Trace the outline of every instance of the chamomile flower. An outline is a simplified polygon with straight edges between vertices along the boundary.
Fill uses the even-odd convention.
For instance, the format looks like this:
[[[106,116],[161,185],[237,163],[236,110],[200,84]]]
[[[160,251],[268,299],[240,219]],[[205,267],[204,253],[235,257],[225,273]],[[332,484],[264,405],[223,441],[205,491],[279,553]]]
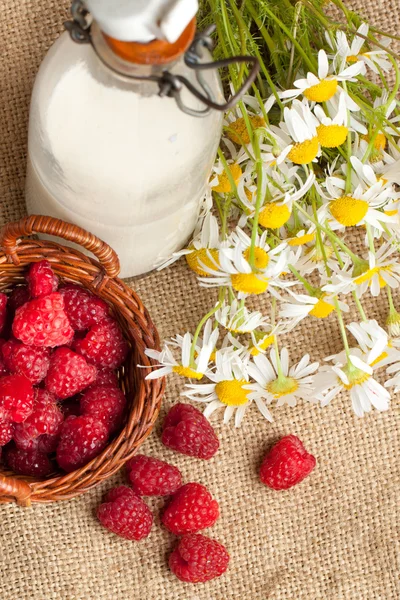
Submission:
[[[324,110],[320,105],[316,105],[313,111],[317,121],[316,124],[317,137],[319,142],[322,147],[332,148],[336,148],[342,145],[346,140],[349,132],[348,123],[348,117],[345,99],[343,93],[340,97],[338,108],[334,117],[327,116]]]
[[[153,359],[158,361],[160,367],[146,376],[146,379],[156,379],[172,373],[175,373],[185,378],[201,380],[208,371],[208,367],[212,354],[215,350],[219,334],[218,330],[211,331],[211,324],[205,327],[203,340],[198,342],[193,360],[191,362],[191,350],[193,338],[188,331],[183,337],[178,336],[170,343],[175,349],[178,348],[180,352],[180,360],[176,359],[168,344],[164,344],[163,350],[159,351],[151,349],[146,349],[145,354]]]
[[[394,392],[397,393],[400,391],[400,362],[396,362],[388,367],[386,372],[390,375],[394,375],[390,378],[384,383],[385,387],[394,387]]]
[[[280,307],[280,317],[290,319],[293,321],[293,326],[297,325],[300,321],[309,315],[316,318],[321,319],[328,317],[335,309],[335,297],[324,293],[314,297],[306,294],[297,294],[289,290],[288,290],[291,296],[291,302],[282,303]],[[349,308],[347,304],[338,300],[337,301],[341,310],[348,312]]]
[[[325,102],[331,99],[338,90],[339,82],[344,81],[355,81],[354,78],[365,70],[364,64],[358,62],[342,70],[337,74],[329,74],[329,63],[327,55],[325,51],[321,49],[318,54],[318,77],[309,71],[305,79],[297,79],[294,83],[295,89],[286,90],[279,93],[280,98],[285,99],[292,99],[297,97],[301,94],[311,102]]]
[[[388,223],[396,220],[392,217],[378,210],[386,204],[394,192],[389,187],[384,185],[382,181],[379,181],[367,189],[360,183],[356,188],[349,192],[346,191],[346,183],[344,179],[337,177],[328,177],[325,182],[325,186],[328,192],[328,196],[318,187],[321,194],[325,200],[324,206],[319,209],[319,219],[329,218],[338,224],[339,228],[368,224],[382,231],[383,229],[383,223]]]
[[[260,236],[257,232],[255,239],[254,256],[254,265],[256,269],[263,270],[267,268],[271,261],[277,260],[277,258],[286,247],[285,242],[278,244],[275,248],[271,248],[267,241],[268,232],[264,231]],[[243,254],[244,258],[250,262],[251,238],[241,227],[237,227],[231,234],[229,240],[233,248],[238,244],[244,247]]]
[[[331,270],[337,268],[337,259],[332,245],[322,236],[323,251],[322,252],[321,244],[315,240],[302,246],[303,250],[303,254],[294,262],[289,262],[298,270],[301,275],[307,275],[317,270],[322,277],[326,274],[326,270],[325,259],[328,266]],[[348,257],[341,251],[339,251],[339,255],[343,263],[348,264]]]
[[[385,72],[389,71],[392,65],[387,58],[388,54],[383,50],[370,51],[366,50],[362,51],[365,43],[365,39],[359,35],[355,35],[350,45],[344,31],[338,31],[336,37],[336,49],[335,64],[342,68],[347,64],[353,64],[360,63],[364,65],[361,73],[366,73],[366,65],[375,73],[379,74],[379,69]],[[369,27],[367,23],[362,23],[356,32],[366,37],[368,35]]]
[[[380,295],[382,289],[388,286],[393,289],[398,288],[400,283],[400,264],[397,259],[398,250],[389,243],[385,243],[375,253],[370,251],[368,255],[369,260],[362,263],[358,269],[359,273],[354,274],[354,267],[349,265],[347,269],[339,269],[336,265],[334,274],[332,277],[332,282],[323,286],[322,290],[332,293],[342,293],[347,294],[355,290],[360,298],[368,289],[372,296],[376,297]]]
[[[353,322],[346,326],[356,340],[363,355],[367,357],[368,353],[375,347],[375,354],[379,350],[378,341],[380,341],[382,351],[378,356],[373,358],[371,366],[382,367],[400,360],[400,351],[394,346],[387,333],[374,319],[360,322],[362,323]],[[371,356],[365,360],[370,360]]]
[[[216,366],[214,371],[208,373],[209,384],[188,384],[182,394],[193,401],[207,403],[204,414],[207,418],[215,411],[224,408],[224,423],[228,423],[235,414],[235,426],[239,427],[247,409],[254,399],[259,410],[267,420],[272,421],[272,417],[266,405],[261,396],[261,389],[257,395],[257,385],[252,392],[246,387],[250,384],[246,365],[235,352],[216,352]]]
[[[261,389],[261,396],[266,399],[268,404],[276,399],[278,407],[287,404],[292,407],[296,406],[298,398],[310,401],[313,395],[313,374],[318,370],[319,362],[310,363],[310,358],[307,353],[296,365],[289,367],[289,354],[287,348],[282,348],[279,358],[275,349],[271,350],[270,359],[261,354],[254,356],[253,362],[249,363],[247,368],[250,375],[256,382],[256,384],[251,384],[245,387],[253,392],[249,398],[260,398],[260,387]]]
[[[231,177],[235,185],[237,186],[242,176],[242,170],[240,166],[237,162],[228,163],[229,176],[221,161],[219,161],[214,167],[214,174],[209,184],[212,190],[222,194],[229,193],[233,191],[233,187],[229,177]]]
[[[353,409],[356,415],[361,417],[373,407],[380,411],[389,410],[390,395],[384,387],[373,378],[374,369],[373,362],[382,353],[382,342],[378,340],[367,356],[368,363],[355,354],[350,354],[347,362],[340,362],[331,366],[322,366],[315,379],[315,390],[316,396],[321,402],[321,406],[327,406],[341,391],[349,391]]]
[[[209,276],[208,278],[199,278],[200,284],[204,287],[229,286],[238,292],[238,298],[241,299],[252,294],[257,295],[268,291],[274,295],[279,296],[273,287],[284,287],[292,284],[279,280],[279,276],[287,269],[287,256],[284,249],[276,260],[270,261],[265,269],[255,272],[244,255],[246,248],[243,244],[238,243],[234,249],[221,249],[219,256],[220,265],[219,269],[203,268]]]
[[[267,318],[265,317],[258,311],[251,312],[244,306],[235,299],[231,304],[224,304],[214,315],[216,321],[224,328],[234,333],[239,334],[249,333],[262,326],[267,323]]]
[[[285,106],[284,113],[284,123],[280,125],[285,129],[292,140],[281,153],[276,163],[279,164],[287,158],[294,163],[302,165],[311,163],[318,155],[320,151],[320,147],[315,124],[315,120],[308,105],[295,101],[290,109]]]
[[[219,249],[222,245],[220,241],[219,228],[217,219],[209,211],[201,222],[201,229],[197,233],[190,244],[189,247],[174,253],[171,258],[160,266],[158,270],[164,269],[177,260],[184,256],[190,269],[199,275],[206,277],[207,274],[202,265],[206,265],[212,268],[218,267],[218,259]]]

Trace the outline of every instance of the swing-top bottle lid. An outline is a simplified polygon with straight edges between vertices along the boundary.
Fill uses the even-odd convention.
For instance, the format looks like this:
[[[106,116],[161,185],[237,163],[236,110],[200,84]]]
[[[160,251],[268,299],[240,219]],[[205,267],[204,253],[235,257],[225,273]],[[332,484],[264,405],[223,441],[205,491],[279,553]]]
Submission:
[[[198,0],[86,0],[85,4],[103,32],[110,37],[118,41],[147,43],[155,39],[164,40],[172,44],[176,42],[193,19],[198,9]]]

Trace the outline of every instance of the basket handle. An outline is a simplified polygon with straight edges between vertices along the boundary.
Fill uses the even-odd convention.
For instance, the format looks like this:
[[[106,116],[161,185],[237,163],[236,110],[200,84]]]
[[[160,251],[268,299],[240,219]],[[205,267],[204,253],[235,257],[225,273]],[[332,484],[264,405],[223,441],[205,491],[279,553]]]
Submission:
[[[91,233],[73,224],[52,217],[39,215],[32,215],[15,222],[6,224],[0,234],[0,245],[3,249],[5,253],[12,261],[17,266],[20,262],[17,252],[17,242],[19,238],[30,236],[34,234],[41,233],[59,237],[69,241],[80,245],[95,255],[104,269],[108,277],[112,278],[117,276],[120,270],[120,265],[118,257],[114,250],[107,244]]]
[[[29,484],[22,480],[11,477],[7,477],[0,474],[0,496],[14,497],[19,505],[24,506],[28,506],[31,504],[30,499],[32,492],[32,490]]]

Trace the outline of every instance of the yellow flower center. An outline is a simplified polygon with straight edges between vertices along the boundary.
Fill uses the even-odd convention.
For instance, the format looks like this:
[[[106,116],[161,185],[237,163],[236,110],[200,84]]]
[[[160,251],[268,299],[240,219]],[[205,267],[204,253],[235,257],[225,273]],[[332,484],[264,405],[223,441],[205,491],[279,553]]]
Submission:
[[[291,394],[297,390],[299,386],[297,380],[291,377],[282,377],[284,378],[274,380],[268,383],[266,387],[267,391],[269,392],[277,399],[283,396]]]
[[[319,263],[324,261],[324,256],[320,247],[314,246],[306,249],[305,253],[313,263]],[[326,258],[328,259],[332,256],[333,252],[333,248],[329,245],[324,245],[324,249]]]
[[[338,147],[344,143],[347,137],[348,133],[348,128],[343,125],[338,125],[334,124],[330,125],[324,125],[322,124],[317,127],[317,134],[319,142],[322,147],[334,148]]]
[[[228,406],[242,406],[248,402],[248,398],[249,390],[245,390],[243,386],[249,383],[243,379],[241,380],[225,380],[220,382],[216,384],[215,389],[216,394],[219,400],[224,404]]]
[[[348,196],[343,196],[330,203],[330,211],[333,217],[341,224],[347,227],[350,226],[354,226],[360,222],[365,216],[368,210],[368,202]]]
[[[382,270],[390,270],[390,266],[385,267],[375,267],[366,271],[358,277],[353,280],[356,285],[360,285],[365,282],[369,281],[369,285],[371,285],[372,281],[370,281],[374,275],[378,273]],[[379,285],[381,289],[387,285],[385,280],[379,274]]]
[[[349,380],[349,384],[344,384],[339,378],[339,382],[346,390],[350,390],[353,387],[357,385],[361,385],[370,378],[370,375],[359,369],[352,367],[350,372],[346,366],[343,370],[346,374]]]
[[[288,155],[289,160],[296,164],[307,164],[313,161],[316,156],[317,156],[319,148],[319,143],[318,136],[314,136],[313,138],[305,140],[304,142],[294,144],[293,148],[291,150]]]
[[[249,353],[253,356],[257,356],[262,350],[266,350],[273,342],[274,344],[275,337],[274,335],[270,335],[265,338],[255,346],[253,346],[249,349]]]
[[[212,249],[202,248],[197,250],[195,249],[189,254],[185,256],[187,263],[191,270],[192,270],[199,275],[205,277],[209,277],[210,273],[206,272],[202,266],[201,266],[200,262],[207,267],[214,270],[219,266],[219,255],[217,249]],[[212,261],[214,260],[216,264]],[[212,260],[210,257],[211,254]],[[190,249],[194,247],[190,247]]]
[[[196,379],[198,380],[202,379],[203,375],[202,373],[197,372],[189,367],[185,367],[181,365],[178,365],[173,367],[173,372],[183,377]]]
[[[316,102],[323,102],[327,101],[334,96],[337,90],[338,84],[337,80],[333,79],[327,80],[325,79],[320,81],[320,83],[310,87],[303,92],[303,94],[308,100]]]
[[[232,286],[236,291],[241,292],[247,294],[254,294],[258,295],[266,291],[268,287],[268,279],[264,278],[261,278],[257,275],[253,273],[240,273],[231,275],[231,280]]]
[[[225,169],[218,177],[218,184],[212,188],[215,191],[221,193],[228,193],[232,191],[232,187]],[[241,167],[236,163],[229,165],[229,170],[236,185],[238,184],[242,173]]]
[[[259,247],[254,247],[254,264],[256,268],[261,270],[266,268],[269,263],[270,258],[267,252],[263,249]],[[244,258],[248,261],[250,260],[250,248],[247,248],[243,253]]]
[[[334,310],[334,306],[326,302],[321,298],[320,298],[316,304],[315,304],[313,309],[311,310],[309,314],[317,318],[325,318],[330,315],[333,310]]]
[[[388,353],[384,351],[371,363],[370,362],[370,366],[374,366],[380,362],[381,361],[388,357]]]
[[[233,122],[229,124],[227,133],[227,137],[237,144],[250,144],[250,136],[248,131],[246,125],[244,118],[243,117],[237,119]],[[265,120],[260,116],[256,115],[249,117],[250,122],[253,129],[254,130],[258,128],[266,126]]]
[[[251,202],[253,198],[253,194],[245,185],[244,190],[245,194],[250,203]]]
[[[310,233],[302,236],[298,236],[291,238],[287,240],[288,245],[293,246],[299,246],[304,245],[314,240],[315,236],[315,233]]]
[[[386,146],[386,138],[384,134],[380,132],[376,136],[374,142],[374,148],[379,151],[384,150]],[[370,134],[366,134],[361,136],[362,139],[369,143],[371,139]]]
[[[272,229],[277,229],[284,225],[289,219],[291,214],[289,209],[286,204],[279,205],[271,202],[266,205],[262,210],[259,215],[259,223],[262,227]]]
[[[355,55],[348,55],[346,59],[348,63],[354,63],[358,62],[358,57]]]

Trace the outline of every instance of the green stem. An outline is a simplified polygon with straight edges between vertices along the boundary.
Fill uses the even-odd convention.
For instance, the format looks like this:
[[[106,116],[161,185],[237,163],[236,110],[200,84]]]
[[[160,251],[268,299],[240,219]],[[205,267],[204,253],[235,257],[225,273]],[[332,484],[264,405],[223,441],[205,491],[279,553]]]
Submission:
[[[386,286],[387,290],[387,294],[389,303],[390,312],[392,313],[396,313],[397,312],[394,305],[393,300],[391,289],[389,285]]]
[[[307,291],[311,296],[315,296],[316,288],[315,288],[310,284],[309,284],[305,278],[301,276],[294,266],[289,264],[288,266],[290,270],[295,276],[302,284]]]
[[[262,189],[263,173],[260,146],[260,138],[264,136],[262,130],[256,130],[254,135],[253,146],[256,159],[255,163],[257,178],[257,191],[256,198],[251,237],[251,243],[249,253],[249,263],[252,269],[255,270],[255,248],[258,231],[258,223],[261,206],[263,201],[262,194]]]
[[[278,378],[277,376],[278,381],[285,379],[285,377],[283,373],[282,368],[279,351],[279,345],[277,336],[274,336],[274,345],[276,353],[277,372]]]
[[[357,295],[356,291],[354,290],[352,293],[355,303],[363,320],[363,321],[367,321],[367,317],[363,308],[360,300]]]
[[[342,338],[347,359],[349,360],[350,350],[348,342],[346,330],[343,318],[342,312],[339,305],[338,301],[336,297],[333,298],[333,299],[339,324],[339,326]]]
[[[196,348],[196,344],[200,334],[201,330],[206,322],[211,316],[217,312],[221,306],[221,302],[218,302],[215,307],[206,314],[201,320],[198,325],[193,337],[190,354],[190,364],[192,368],[195,368],[195,364],[194,360]]]

